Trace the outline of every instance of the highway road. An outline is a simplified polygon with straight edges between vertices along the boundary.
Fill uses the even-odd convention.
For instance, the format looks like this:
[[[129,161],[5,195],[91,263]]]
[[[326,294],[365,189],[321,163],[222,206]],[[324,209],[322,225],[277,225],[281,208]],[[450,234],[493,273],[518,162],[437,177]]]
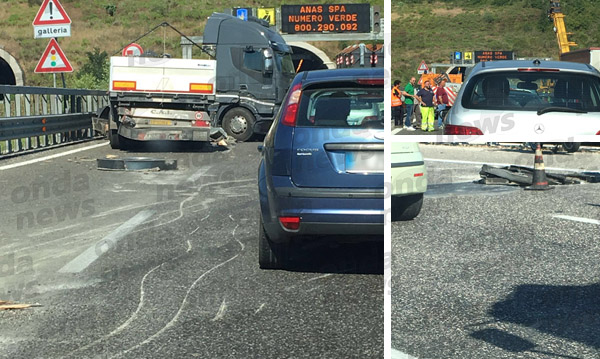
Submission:
[[[513,147],[421,145],[429,175],[429,187],[421,214],[413,221],[392,223],[392,345],[398,358],[600,358],[600,300],[600,184],[557,186],[552,190],[542,192],[528,191],[512,186],[491,186],[475,184],[482,163],[533,165],[534,156],[531,151]],[[600,171],[599,150],[593,148],[574,154],[544,152],[545,167],[595,171]]]
[[[334,357],[383,358],[383,246],[379,243],[327,245],[309,242],[295,254],[295,267],[288,271],[259,270],[257,242],[259,210],[257,189],[258,143],[239,143],[228,149],[209,147],[198,150],[188,147],[156,149],[150,152],[143,148],[130,152],[111,150],[105,141],[95,141],[0,161],[0,299],[41,305],[21,311],[0,311],[0,358],[203,358]],[[102,171],[97,169],[96,159],[109,156],[123,157],[142,156],[179,160],[176,171]]]

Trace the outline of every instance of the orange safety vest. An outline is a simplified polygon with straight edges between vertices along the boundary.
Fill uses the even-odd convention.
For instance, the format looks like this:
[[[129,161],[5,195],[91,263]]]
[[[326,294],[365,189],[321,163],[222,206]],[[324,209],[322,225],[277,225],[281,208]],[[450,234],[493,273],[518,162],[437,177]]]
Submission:
[[[402,102],[401,97],[394,95],[394,90],[396,90],[400,93],[401,93],[401,89],[396,86],[392,88],[391,106],[394,107],[401,106],[402,104]]]

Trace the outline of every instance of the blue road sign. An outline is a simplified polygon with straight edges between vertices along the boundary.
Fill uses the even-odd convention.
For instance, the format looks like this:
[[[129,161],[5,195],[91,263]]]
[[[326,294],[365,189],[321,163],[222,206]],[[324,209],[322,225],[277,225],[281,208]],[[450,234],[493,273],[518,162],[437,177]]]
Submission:
[[[236,16],[241,19],[245,21],[249,20],[248,19],[248,10],[246,9],[237,9],[237,12]]]
[[[455,51],[454,54],[454,59],[457,60],[461,60],[462,58],[462,52],[458,51]]]

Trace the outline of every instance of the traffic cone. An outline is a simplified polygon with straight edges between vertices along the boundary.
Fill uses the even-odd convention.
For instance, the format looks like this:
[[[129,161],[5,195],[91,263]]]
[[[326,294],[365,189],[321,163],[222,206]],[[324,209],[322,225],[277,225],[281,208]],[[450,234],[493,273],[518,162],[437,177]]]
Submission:
[[[546,176],[541,147],[539,141],[536,146],[533,176],[532,185],[525,188],[527,190],[549,190],[554,188],[548,185],[548,181]]]

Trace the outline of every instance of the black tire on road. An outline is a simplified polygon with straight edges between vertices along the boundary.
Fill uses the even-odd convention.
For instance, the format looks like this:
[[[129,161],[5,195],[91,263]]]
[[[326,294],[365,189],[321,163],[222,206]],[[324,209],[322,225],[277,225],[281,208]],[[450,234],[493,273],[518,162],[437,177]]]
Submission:
[[[222,126],[228,135],[234,137],[237,141],[241,142],[249,140],[253,134],[253,128],[255,121],[255,117],[247,108],[237,107],[226,112],[222,121]]]
[[[110,145],[112,149],[120,149],[120,142],[118,132],[117,130],[110,129],[108,134]]]
[[[271,241],[268,237],[264,229],[263,221],[261,216],[259,223],[259,265],[261,269],[279,269],[284,268],[285,261],[287,253],[287,246],[283,244],[278,244]]]
[[[581,143],[577,142],[564,142],[562,145],[563,149],[569,153],[573,153],[578,151],[580,147]]]
[[[423,193],[419,194],[404,196],[392,196],[392,221],[404,221],[411,220],[418,216],[421,210],[423,202]]]

